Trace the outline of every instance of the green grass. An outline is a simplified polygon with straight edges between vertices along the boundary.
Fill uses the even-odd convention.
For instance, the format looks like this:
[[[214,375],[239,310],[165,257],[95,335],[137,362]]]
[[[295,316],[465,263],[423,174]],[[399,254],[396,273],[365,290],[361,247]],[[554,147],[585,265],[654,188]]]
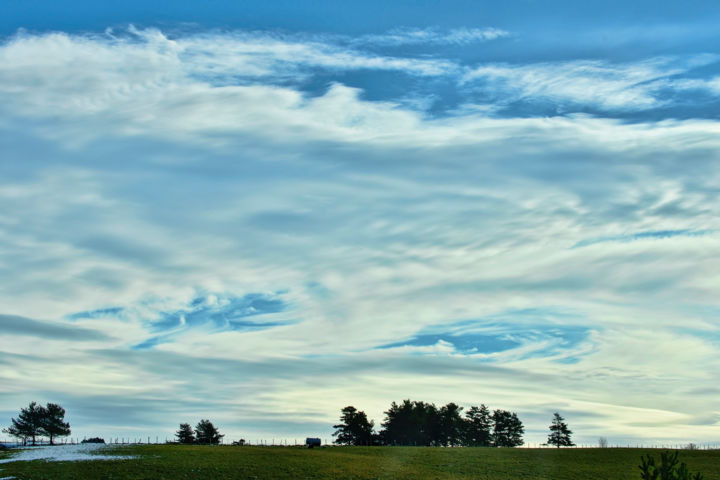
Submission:
[[[640,455],[647,453],[659,456],[660,450],[634,449],[522,449],[387,447],[333,447],[310,450],[292,447],[212,447],[168,445],[125,446],[112,450],[112,454],[135,455],[139,457],[131,460],[76,462],[14,462],[0,465],[0,478],[10,476],[25,480],[104,479],[310,479],[318,480],[337,479],[410,479],[535,480],[639,480]],[[720,451],[680,451],[680,461],[687,463],[690,470],[703,472],[706,480],[720,480]]]

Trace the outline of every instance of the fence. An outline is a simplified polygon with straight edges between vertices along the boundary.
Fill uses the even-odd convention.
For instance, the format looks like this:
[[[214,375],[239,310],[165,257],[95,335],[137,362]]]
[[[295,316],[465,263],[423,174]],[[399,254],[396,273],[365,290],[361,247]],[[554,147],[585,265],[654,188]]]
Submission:
[[[102,437],[107,445],[153,445],[171,443],[175,441],[174,437],[149,436],[147,437]],[[271,438],[271,440],[263,439],[255,439],[251,440],[239,439],[236,441],[224,439],[223,444],[230,444],[244,440],[244,444],[250,446],[305,446],[305,439]],[[82,443],[87,437],[83,438],[72,437],[68,438],[59,438],[53,441],[55,445],[73,445]],[[4,439],[0,438],[0,445],[5,445],[9,447],[32,446],[31,441],[24,442],[16,439]],[[34,446],[43,446],[50,445],[49,441],[45,440],[37,440]],[[329,446],[327,439],[323,439],[323,446]]]
[[[565,448],[585,449],[590,448],[625,448],[679,450],[687,449],[696,450],[715,450],[720,449],[720,443],[693,443],[689,444],[655,443],[642,444],[638,443],[612,444],[608,443],[607,447],[601,447],[596,443],[587,443]],[[174,437],[149,436],[145,437],[104,437],[106,444],[119,445],[154,445],[174,442]],[[251,446],[294,447],[305,446],[305,438],[270,437],[270,439],[244,439],[244,445]],[[54,440],[55,445],[73,445],[82,443],[86,438],[69,437],[71,438],[61,438]],[[25,444],[15,439],[0,439],[0,444],[10,447],[31,446],[30,441]],[[534,448],[538,449],[557,448],[553,446],[534,442],[527,442],[518,448]],[[242,439],[233,440],[224,438],[223,445],[230,445]],[[37,440],[36,446],[50,445],[48,440]],[[322,446],[331,446],[327,439],[323,439]]]

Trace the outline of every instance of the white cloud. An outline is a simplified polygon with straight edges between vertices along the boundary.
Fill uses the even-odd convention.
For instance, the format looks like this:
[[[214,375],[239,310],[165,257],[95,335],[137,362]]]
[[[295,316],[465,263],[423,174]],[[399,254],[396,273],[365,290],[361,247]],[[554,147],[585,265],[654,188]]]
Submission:
[[[47,344],[31,338],[0,345],[12,366],[1,373],[10,395],[2,401],[6,411],[25,403],[26,391],[46,392],[68,399],[67,409],[90,409],[89,402],[73,394],[81,389],[96,400],[126,391],[147,405],[149,415],[162,409],[160,398],[178,398],[177,415],[204,415],[209,408],[245,422],[287,407],[309,412],[303,419],[330,426],[339,409],[350,402],[379,416],[390,401],[409,397],[438,402],[485,403],[528,413],[565,401],[582,414],[592,413],[591,401],[635,409],[611,415],[613,431],[626,438],[644,435],[629,419],[673,421],[652,435],[683,439],[699,412],[713,412],[716,392],[693,393],[699,382],[717,383],[715,348],[718,235],[686,236],[571,248],[582,240],[660,230],[718,230],[720,131],[717,122],[693,120],[635,123],[584,116],[544,118],[494,118],[468,108],[450,116],[434,117],[391,101],[368,101],[359,89],[336,82],[315,97],[277,79],[311,74],[301,68],[393,68],[418,72],[446,64],[369,56],[331,46],[274,40],[266,34],[197,35],[172,39],[155,31],[140,31],[134,39],[57,34],[20,36],[0,47],[0,139],[6,148],[0,170],[0,274],[13,280],[0,291],[3,313],[58,320],[75,312],[115,306],[136,308],[129,318],[75,320],[80,327],[98,329],[117,339],[89,348],[70,343]],[[592,333],[589,348],[577,348],[578,364],[497,355],[484,365],[439,343],[412,357],[373,348],[414,335],[426,327],[543,306],[576,312]],[[511,84],[524,95],[590,102],[608,108],[654,105],[643,84],[659,79],[661,65],[651,62],[615,67],[595,62],[564,63],[552,79],[552,65],[486,67],[473,73]],[[243,294],[287,290],[286,326],[254,332],[192,332],[144,353],[128,349],[148,336],[142,325],[149,316],[185,305],[200,291]],[[204,389],[223,392],[211,406],[193,402],[188,375]],[[663,373],[671,373],[674,406],[663,393]],[[248,77],[238,82],[213,82],[235,73]],[[705,333],[675,336],[678,325]],[[87,428],[103,419],[99,412],[83,419]],[[110,399],[119,416],[129,415],[126,407]],[[527,323],[509,315],[503,321],[516,327]],[[478,370],[489,380],[479,385]]]
[[[706,91],[714,95],[720,95],[720,77],[713,77],[711,78],[697,79],[699,78],[691,79],[679,79],[668,82],[671,87],[678,90],[693,90]]]
[[[421,44],[434,45],[467,45],[472,43],[489,41],[511,35],[507,31],[496,28],[456,28],[444,32],[435,28],[402,28],[392,30],[384,34],[366,35],[355,39],[353,43],[386,46],[417,45]]]
[[[664,88],[677,88],[687,82],[698,83],[690,80],[673,80],[674,76],[684,73],[690,68],[714,62],[717,57],[708,55],[699,55],[682,61],[672,58],[660,58],[621,64],[597,60],[577,60],[561,62],[521,64],[487,64],[473,68],[463,75],[463,82],[497,98],[503,102],[532,99],[552,101],[566,107],[571,104],[610,110],[631,111],[648,109],[670,104],[671,100],[663,97],[659,92]],[[698,87],[712,88],[712,83],[705,83]]]
[[[303,72],[303,68],[318,68],[348,70],[362,69],[377,70],[394,70],[416,75],[436,76],[451,73],[456,67],[451,61],[443,60],[402,58],[371,54],[312,39],[286,38],[276,36],[240,33],[231,35],[206,34],[172,40],[180,49],[179,55],[192,66],[192,75],[205,75],[210,78],[226,76],[237,77],[250,77],[296,75]],[[142,38],[147,38],[147,34],[143,33]]]
[[[680,70],[667,70],[667,66],[659,62],[615,66],[599,61],[574,61],[570,62],[512,66],[502,64],[481,66],[472,70],[463,77],[465,82],[483,82],[477,88],[494,92],[511,100],[522,98],[531,98],[546,99],[558,102],[570,102],[610,109],[632,110],[650,108],[656,106],[661,102],[652,94],[655,86],[650,83]]]

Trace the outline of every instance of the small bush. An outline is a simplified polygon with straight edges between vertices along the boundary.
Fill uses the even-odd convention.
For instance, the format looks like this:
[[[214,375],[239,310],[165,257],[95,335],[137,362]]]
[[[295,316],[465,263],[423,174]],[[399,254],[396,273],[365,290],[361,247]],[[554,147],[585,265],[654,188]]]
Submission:
[[[104,439],[99,437],[92,437],[94,438],[85,439],[81,441],[82,444],[91,443],[105,444],[106,443]]]
[[[678,453],[677,451],[672,454],[669,452],[663,452],[660,456],[660,465],[656,465],[655,458],[648,455],[645,457],[641,457],[641,463],[639,467],[641,471],[641,480],[702,480],[703,476],[699,473],[693,475],[688,471],[685,463],[678,464]]]

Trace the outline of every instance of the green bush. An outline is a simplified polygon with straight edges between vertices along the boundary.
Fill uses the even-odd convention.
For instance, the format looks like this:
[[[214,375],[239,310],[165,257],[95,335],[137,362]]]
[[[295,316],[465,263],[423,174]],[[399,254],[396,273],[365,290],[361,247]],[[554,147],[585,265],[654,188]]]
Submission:
[[[656,465],[655,458],[649,455],[641,457],[641,464],[639,467],[641,471],[641,480],[702,480],[703,476],[699,473],[693,475],[689,472],[685,463],[678,464],[678,452],[671,453],[666,451],[660,454],[660,465]]]

